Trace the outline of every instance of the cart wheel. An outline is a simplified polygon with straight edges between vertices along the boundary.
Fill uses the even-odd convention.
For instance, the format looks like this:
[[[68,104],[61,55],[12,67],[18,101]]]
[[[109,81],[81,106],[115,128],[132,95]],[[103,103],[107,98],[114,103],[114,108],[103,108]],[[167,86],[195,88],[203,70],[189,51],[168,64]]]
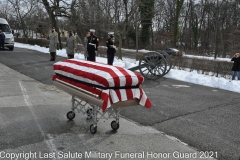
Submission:
[[[87,116],[88,119],[92,118],[93,112],[93,110],[91,109],[87,109],[87,114],[88,118]]]
[[[93,135],[94,134],[97,132],[97,126],[94,126],[94,124],[91,124],[90,127],[90,131]]]
[[[147,79],[154,80],[158,79],[162,77],[166,71],[167,67],[166,58],[165,60],[164,56],[157,52],[149,52],[144,54],[142,55],[144,56],[140,57],[139,64],[139,68],[141,75],[145,77]]]
[[[171,58],[169,54],[163,51],[160,50],[158,51],[157,52],[163,55],[166,61],[166,66],[167,64],[166,68],[167,67],[165,72],[164,75],[165,75],[171,70],[172,66],[172,62]]]
[[[119,129],[119,123],[115,122],[117,121],[112,121],[111,124],[112,129],[116,131],[117,130]]]
[[[75,118],[75,112],[71,111],[69,111],[66,116],[67,116],[68,119],[71,120]]]

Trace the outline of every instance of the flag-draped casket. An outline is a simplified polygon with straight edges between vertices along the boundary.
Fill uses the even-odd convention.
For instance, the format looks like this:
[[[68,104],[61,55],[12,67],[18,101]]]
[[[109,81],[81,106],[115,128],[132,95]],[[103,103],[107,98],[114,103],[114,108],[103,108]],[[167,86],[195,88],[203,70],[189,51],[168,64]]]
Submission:
[[[142,88],[138,87],[143,83],[144,79],[140,74],[131,71],[123,68],[95,62],[79,60],[75,59],[68,59],[58,62],[54,63],[53,67],[55,75],[53,77],[53,81],[58,79],[64,82],[75,86],[97,95],[103,100],[102,110],[103,112],[112,105],[111,104],[136,98],[139,100],[139,104],[148,108],[151,108],[151,103]]]

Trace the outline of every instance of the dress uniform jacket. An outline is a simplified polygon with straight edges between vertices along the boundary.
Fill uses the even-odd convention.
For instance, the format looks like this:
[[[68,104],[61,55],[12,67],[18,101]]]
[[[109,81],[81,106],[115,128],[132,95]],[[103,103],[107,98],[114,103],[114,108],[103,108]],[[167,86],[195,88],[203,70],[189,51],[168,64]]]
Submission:
[[[106,41],[107,49],[108,47],[107,52],[107,62],[109,65],[113,65],[114,58],[116,50],[114,46],[113,47],[114,43],[113,40],[110,38],[109,37]]]
[[[49,52],[56,52],[57,48],[58,38],[58,33],[56,32],[51,32],[49,36]]]
[[[112,39],[110,38],[109,37],[106,41],[107,51],[108,54],[115,53],[116,51],[117,50],[113,47],[114,43]]]
[[[99,42],[98,37],[94,35],[92,35],[88,37],[88,41],[87,50],[89,52],[93,52],[97,51],[97,49]],[[94,45],[91,45],[92,43]],[[89,44],[90,42],[91,44]]]

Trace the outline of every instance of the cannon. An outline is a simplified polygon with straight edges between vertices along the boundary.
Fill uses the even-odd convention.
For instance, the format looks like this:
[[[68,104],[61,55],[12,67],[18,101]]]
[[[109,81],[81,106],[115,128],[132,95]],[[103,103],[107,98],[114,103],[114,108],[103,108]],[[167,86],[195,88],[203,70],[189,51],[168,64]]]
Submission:
[[[145,53],[140,57],[139,61],[139,65],[131,68],[129,68],[129,70],[134,71],[139,70],[142,76],[150,80],[156,80],[167,74],[171,69],[172,65],[171,59],[169,55],[166,52],[162,51],[156,51],[154,52],[149,52]]]

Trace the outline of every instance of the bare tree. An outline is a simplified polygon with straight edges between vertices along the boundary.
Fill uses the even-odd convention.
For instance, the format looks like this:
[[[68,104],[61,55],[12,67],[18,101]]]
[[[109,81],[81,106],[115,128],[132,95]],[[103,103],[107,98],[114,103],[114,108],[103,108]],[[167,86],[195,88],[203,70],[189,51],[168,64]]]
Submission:
[[[54,0],[49,2],[48,0],[42,0],[43,5],[44,5],[47,12],[51,21],[52,26],[55,28],[58,33],[59,43],[59,48],[62,49],[61,37],[58,25],[58,17],[65,17],[70,18],[71,16],[71,5],[75,3],[76,0],[71,1],[59,0]]]
[[[141,36],[140,34],[143,27],[141,22],[140,5],[144,12],[144,1],[140,0],[51,0],[34,0],[30,1],[26,0],[6,0],[0,2],[0,15],[8,20],[13,27],[22,29],[26,39],[30,30],[36,30],[45,36],[49,26],[54,26],[60,35],[59,28],[68,30],[71,29],[75,31],[82,40],[86,33],[91,28],[95,29],[101,45],[103,45],[107,36],[107,32],[111,31],[115,32],[116,43],[118,44],[118,57],[121,58],[121,47],[134,48],[137,50],[141,47],[141,43],[138,43]],[[240,0],[201,0],[197,1],[191,0],[180,0],[176,1],[168,0],[154,0],[154,15],[151,26],[147,26],[151,29],[152,35],[146,39],[151,45],[145,45],[150,49],[162,49],[166,47],[172,47],[176,45],[180,49],[190,53],[198,54],[202,54],[214,52],[216,56],[224,56],[240,50],[240,28],[239,26]],[[60,36],[59,34],[59,42],[61,42]],[[45,10],[41,9],[43,5]]]
[[[23,36],[27,43],[28,38],[28,34],[29,30],[27,20],[32,19],[34,19],[30,16],[33,15],[36,8],[36,2],[38,1],[34,0],[30,1],[26,0],[9,0],[7,1],[11,4],[15,14],[16,19],[23,31]]]
[[[13,16],[10,11],[12,11],[12,8],[11,3],[10,5],[8,1],[0,1],[0,17],[4,18],[8,20],[12,17],[10,16]]]

